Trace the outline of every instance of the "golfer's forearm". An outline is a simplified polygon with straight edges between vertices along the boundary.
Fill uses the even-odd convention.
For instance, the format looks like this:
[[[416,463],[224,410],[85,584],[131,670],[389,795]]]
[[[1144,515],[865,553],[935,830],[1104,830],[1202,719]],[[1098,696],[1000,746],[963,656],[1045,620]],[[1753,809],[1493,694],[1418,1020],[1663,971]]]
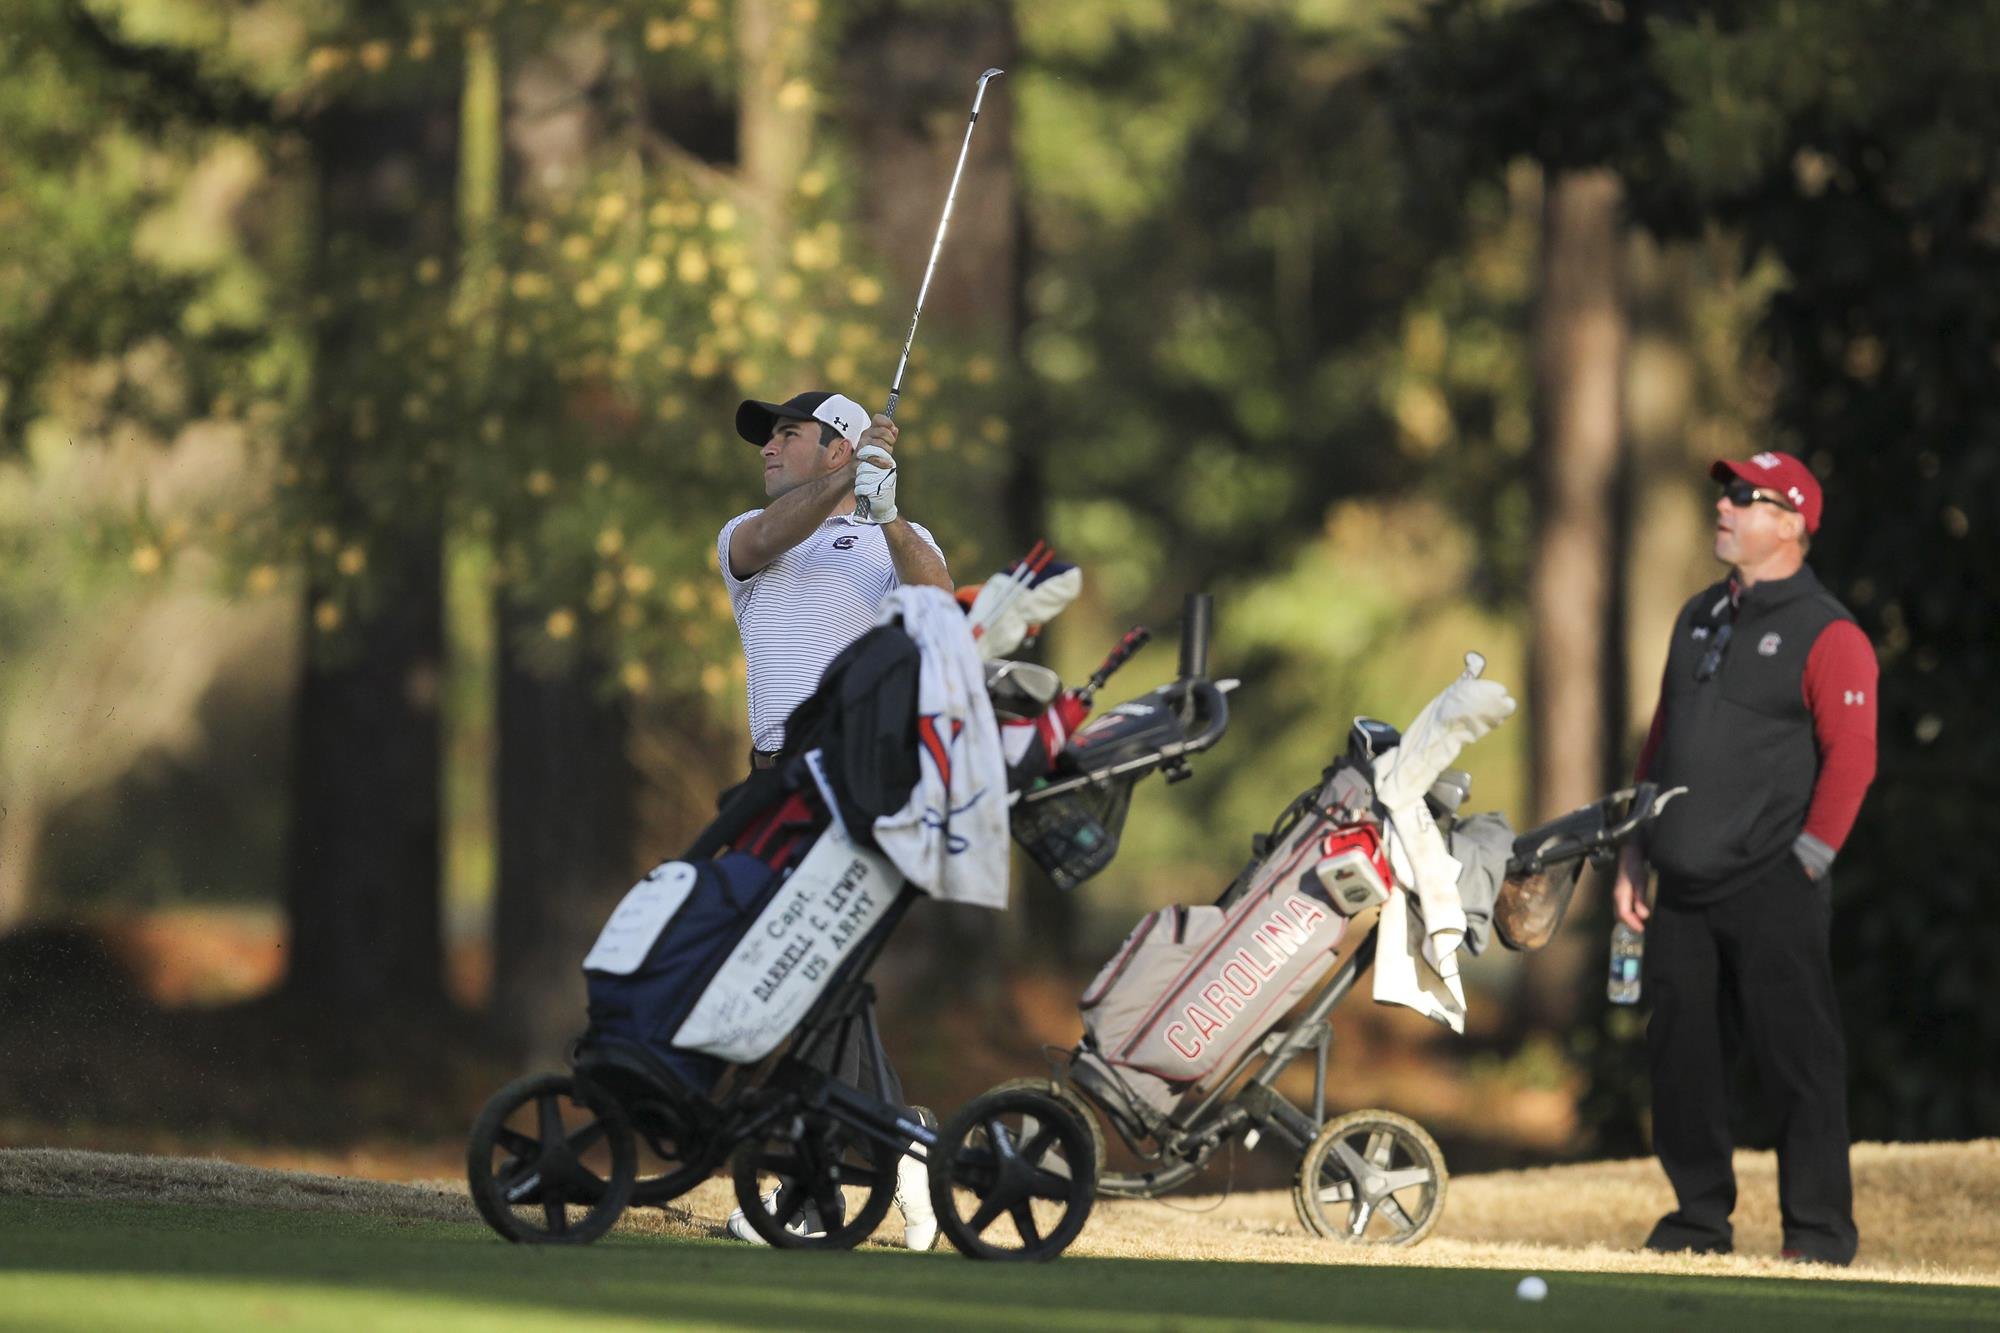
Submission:
[[[764,511],[740,524],[732,535],[729,555],[733,574],[739,579],[761,570],[811,535],[853,491],[855,467],[851,465],[804,484],[775,499]]]
[[[899,582],[906,586],[932,586],[947,592],[953,591],[954,585],[943,559],[915,531],[908,523],[899,518],[885,525],[883,530]]]

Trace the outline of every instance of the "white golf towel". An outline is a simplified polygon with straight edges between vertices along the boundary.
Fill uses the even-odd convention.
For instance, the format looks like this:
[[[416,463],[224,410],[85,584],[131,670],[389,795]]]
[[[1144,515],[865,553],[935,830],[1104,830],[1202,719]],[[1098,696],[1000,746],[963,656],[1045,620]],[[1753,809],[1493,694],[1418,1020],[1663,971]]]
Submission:
[[[1437,779],[1455,760],[1464,746],[1488,733],[1515,711],[1516,703],[1502,684],[1465,675],[1450,684],[1424,708],[1404,732],[1400,745],[1375,760],[1375,797],[1389,814],[1388,849],[1392,871],[1416,903],[1388,904],[1381,919],[1374,984],[1374,1000],[1413,1008],[1463,1033],[1465,1005],[1457,955],[1467,924],[1457,885],[1461,866],[1450,854],[1423,798]],[[1422,933],[1410,930],[1413,906],[1421,909]]]
[[[986,691],[983,666],[963,613],[954,598],[935,587],[912,586],[895,589],[883,599],[878,624],[899,620],[922,654],[918,704],[921,749],[918,781],[905,808],[874,821],[874,836],[882,851],[910,883],[939,899],[1005,910],[1008,892],[1008,839],[1006,773],[996,722]]]
[[[1378,1003],[1408,1007],[1462,1035],[1464,1031],[1466,1003],[1457,971],[1455,953],[1442,961],[1452,972],[1447,978],[1431,958],[1429,941],[1411,926],[1416,917],[1405,892],[1398,892],[1383,907],[1377,929],[1377,953],[1374,968],[1373,999]]]

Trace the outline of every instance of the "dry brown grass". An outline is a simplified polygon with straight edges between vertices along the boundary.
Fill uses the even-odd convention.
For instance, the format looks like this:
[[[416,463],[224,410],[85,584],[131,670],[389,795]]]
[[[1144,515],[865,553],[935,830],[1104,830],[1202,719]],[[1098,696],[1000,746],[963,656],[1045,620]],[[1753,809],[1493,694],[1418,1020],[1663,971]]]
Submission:
[[[1875,1280],[2000,1286],[2000,1139],[1965,1143],[1856,1146],[1853,1153],[1862,1253],[1853,1270],[1799,1267],[1779,1262],[1774,1158],[1768,1153],[1739,1153],[1738,1255],[1726,1257],[1658,1256],[1636,1249],[1654,1218],[1672,1204],[1664,1178],[1651,1160],[1600,1163],[1463,1177],[1452,1181],[1441,1225],[1431,1239],[1408,1251],[1349,1247],[1306,1236],[1293,1216],[1289,1192],[1265,1191],[1218,1198],[1186,1197],[1160,1203],[1101,1202],[1072,1252],[1097,1256],[1335,1264],[1357,1263],[1552,1271],[1636,1271],[1712,1275],[1863,1277]],[[45,1150],[0,1151],[0,1195],[213,1204],[369,1214],[411,1219],[472,1220],[473,1213],[457,1180],[396,1184],[250,1167],[220,1161]],[[718,1236],[733,1201],[727,1183],[712,1179],[667,1210],[630,1213],[625,1227],[654,1234]],[[901,1222],[893,1213],[873,1243],[896,1243]]]
[[[407,1220],[477,1221],[463,1183],[393,1183],[243,1165],[221,1160],[53,1149],[0,1150],[0,1195],[36,1198],[203,1205],[371,1215]]]

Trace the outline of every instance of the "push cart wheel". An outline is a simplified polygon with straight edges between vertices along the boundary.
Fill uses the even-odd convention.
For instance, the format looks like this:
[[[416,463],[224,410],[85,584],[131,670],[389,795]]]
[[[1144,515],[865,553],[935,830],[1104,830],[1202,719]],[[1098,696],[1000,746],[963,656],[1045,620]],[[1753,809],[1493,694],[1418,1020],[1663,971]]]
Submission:
[[[738,1146],[731,1160],[736,1198],[749,1226],[768,1243],[778,1248],[850,1250],[868,1238],[883,1221],[894,1199],[899,1156],[821,1112],[804,1112],[788,1118]]]
[[[1040,1261],[1055,1258],[1072,1242],[1087,1220],[1094,1201],[1096,1164],[1090,1130],[1063,1101],[1040,1091],[1003,1085],[973,1100],[942,1128],[929,1171],[932,1199],[942,1231],[962,1254],[979,1260]]]
[[[1449,1181],[1442,1153],[1427,1131],[1408,1117],[1381,1110],[1361,1110],[1327,1121],[1303,1156],[1294,1188],[1294,1203],[1302,1223],[1318,1235],[1354,1244],[1410,1246],[1424,1239],[1438,1223]]]
[[[1048,1078],[1026,1077],[1006,1081],[988,1091],[995,1093],[1025,1090],[1053,1097],[1067,1108],[1084,1124],[1090,1135],[1093,1162],[1098,1179],[1102,1181],[1108,1148],[1104,1132],[1089,1104],[1082,1095],[1064,1083]],[[1050,1169],[1065,1174],[1070,1169],[1066,1161],[1050,1162]],[[1024,1125],[1032,1137],[1033,1127]]]
[[[569,1074],[544,1074],[521,1078],[494,1095],[475,1121],[468,1148],[467,1165],[469,1190],[480,1215],[503,1237],[516,1243],[583,1244],[598,1238],[613,1226],[630,1201],[636,1174],[636,1154],[632,1129],[622,1109],[610,1099],[584,1097]]]

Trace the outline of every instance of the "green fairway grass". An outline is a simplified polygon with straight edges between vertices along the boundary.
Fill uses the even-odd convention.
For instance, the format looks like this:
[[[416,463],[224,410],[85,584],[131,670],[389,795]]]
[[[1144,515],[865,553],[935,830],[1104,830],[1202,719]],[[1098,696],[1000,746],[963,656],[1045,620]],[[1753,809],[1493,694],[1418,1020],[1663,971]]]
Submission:
[[[1041,1266],[983,1266],[947,1253],[915,1255],[887,1249],[841,1254],[778,1253],[734,1243],[619,1235],[584,1249],[508,1246],[477,1225],[225,1208],[0,1199],[0,1329],[152,1330],[245,1328],[478,1330],[675,1328],[924,1330],[1001,1329],[1039,1333],[1243,1329],[1643,1330],[2000,1328],[2000,1293],[1989,1289],[1891,1284],[1546,1272],[1551,1292],[1540,1304],[1515,1299],[1516,1273],[1496,1271],[1069,1258]]]

